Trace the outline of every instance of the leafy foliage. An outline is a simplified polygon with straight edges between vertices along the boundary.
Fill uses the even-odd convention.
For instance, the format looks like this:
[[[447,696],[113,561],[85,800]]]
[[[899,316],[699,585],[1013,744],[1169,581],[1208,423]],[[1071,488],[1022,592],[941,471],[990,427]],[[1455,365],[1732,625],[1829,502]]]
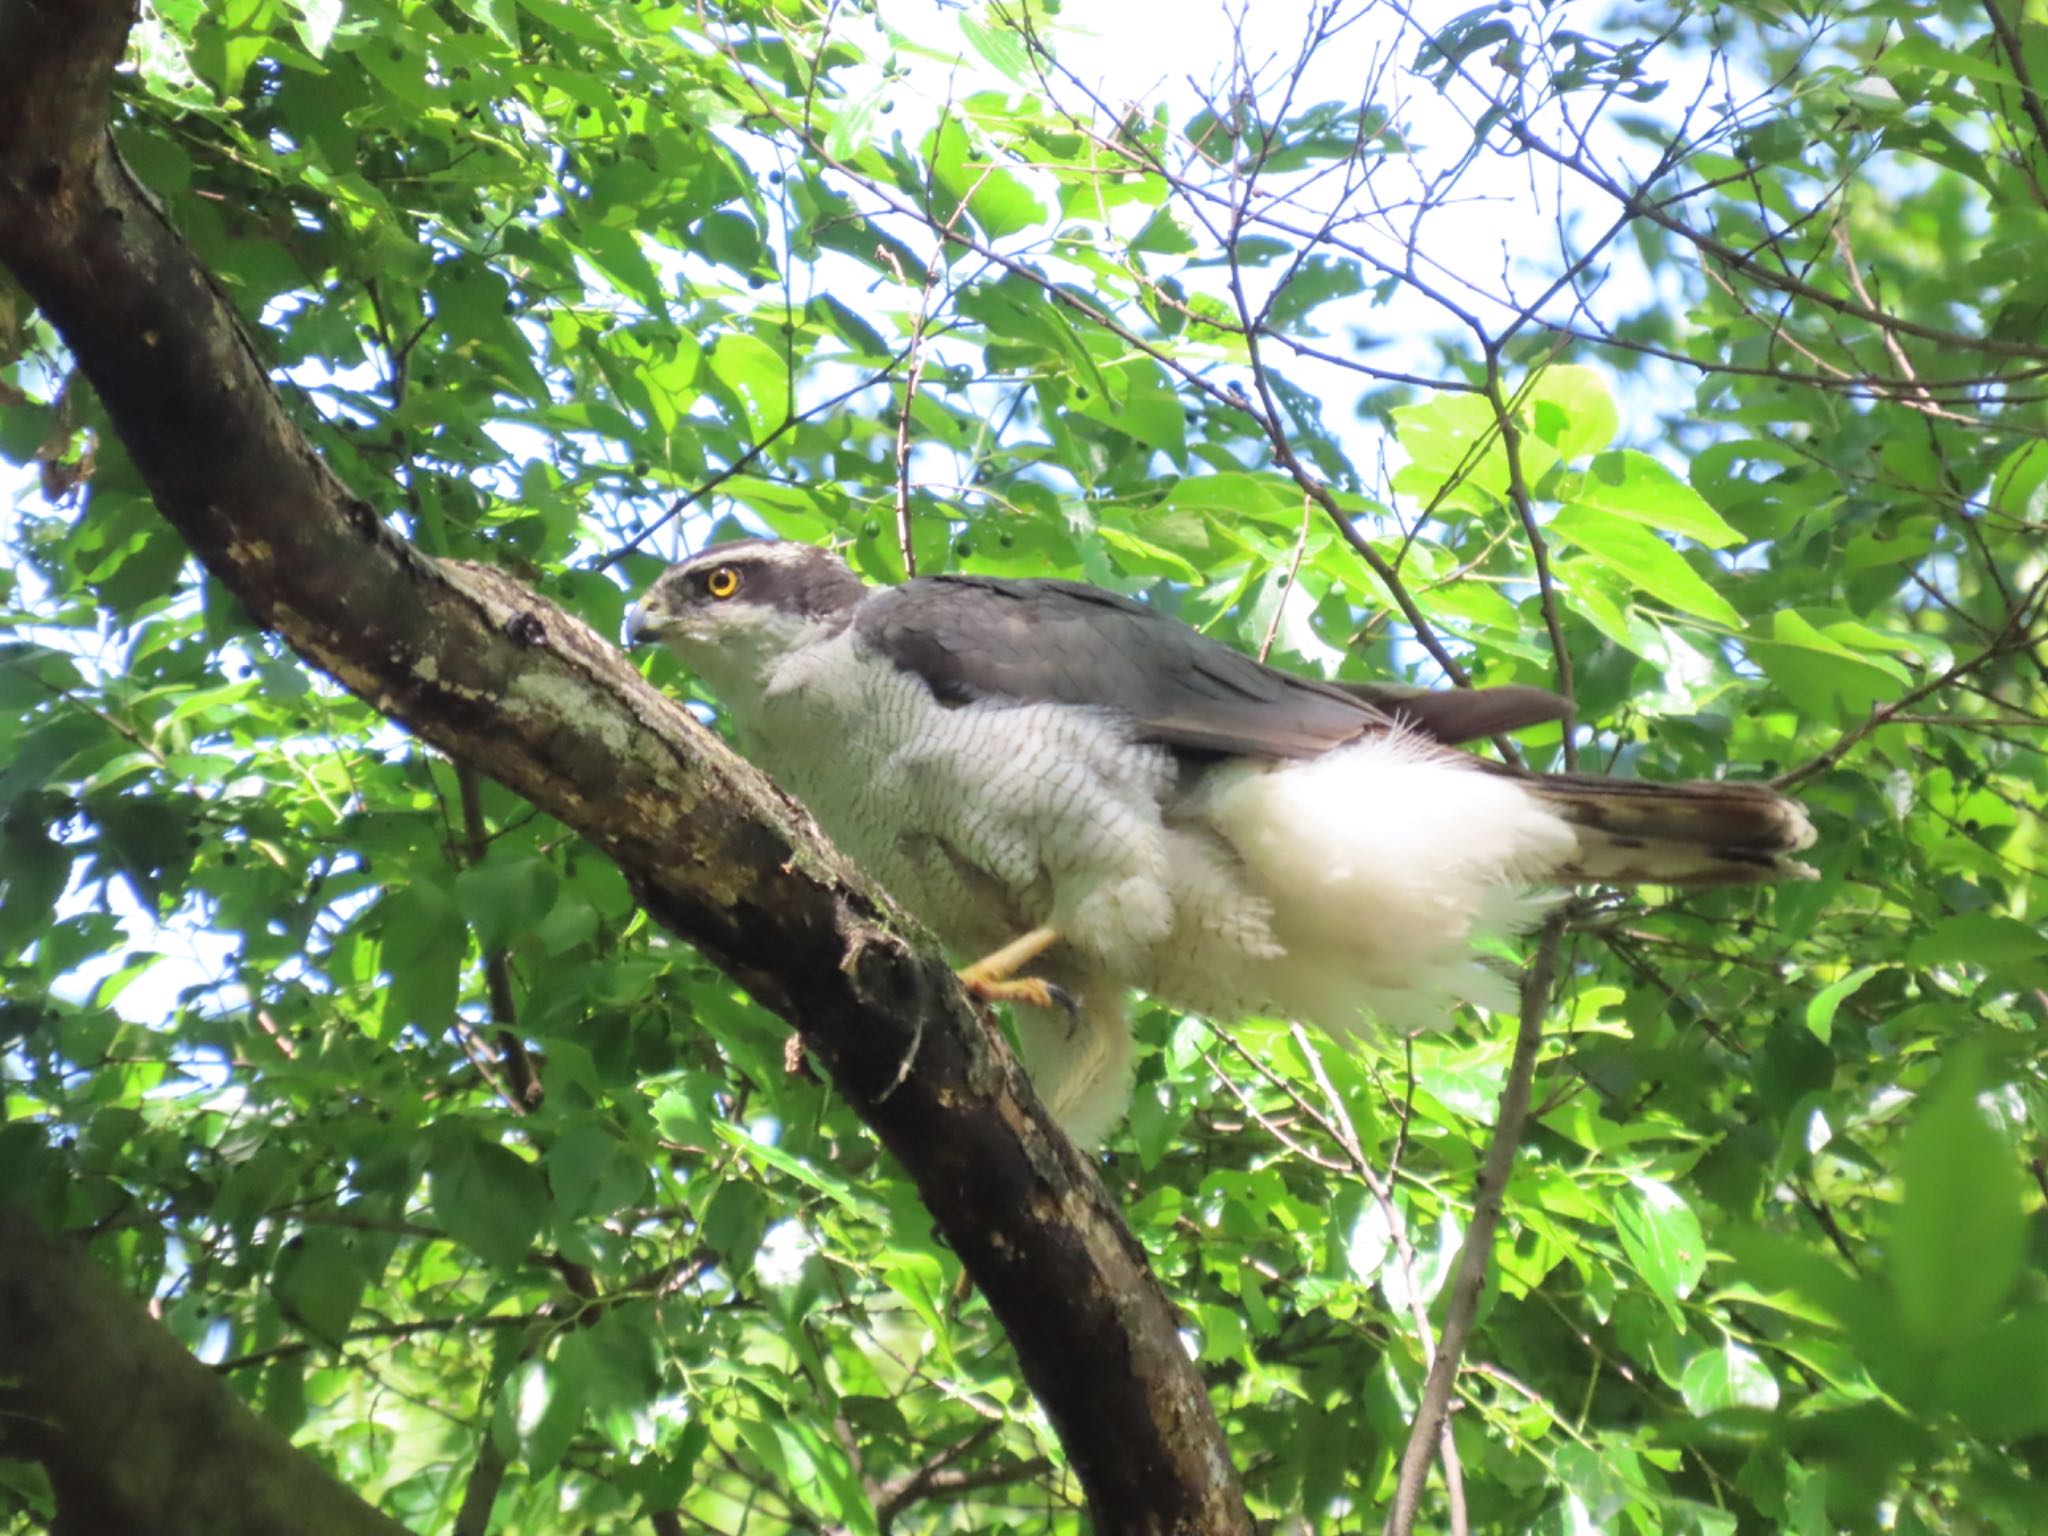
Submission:
[[[1919,6],[1489,7],[1423,30],[1397,5],[1314,10],[1295,59],[1242,45],[1210,94],[1126,107],[1065,68],[1053,6],[938,14],[904,35],[862,5],[573,6],[554,0],[180,0],[153,8],[117,88],[118,144],[248,319],[313,438],[357,495],[433,553],[505,565],[606,630],[680,537],[735,525],[848,544],[860,568],[1072,575],[1138,594],[1305,671],[1566,687],[1579,725],[1527,736],[1528,758],[1662,777],[1783,777],[1815,812],[1819,880],[1770,892],[1582,898],[1449,1430],[1472,1531],[2030,1530],[2048,1522],[2041,1213],[2048,764],[2048,439],[2042,407],[2048,28],[2017,4]],[[704,962],[649,928],[615,870],[548,818],[437,760],[288,656],[186,558],[41,319],[0,288],[0,452],[40,476],[14,509],[0,673],[0,1183],[78,1227],[176,1332],[345,1479],[420,1530],[480,1498],[505,1533],[611,1528],[645,1516],[719,1531],[1082,1528],[1074,1487],[998,1330],[852,1113],[783,1059],[781,1031]],[[1390,1497],[1508,1065],[1512,1022],[1484,1018],[1363,1056],[1275,1023],[1225,1030],[1145,1011],[1137,1108],[1103,1166],[1188,1326],[1258,1513],[1359,1530]],[[22,1529],[48,1510],[26,1473],[0,1482]]]

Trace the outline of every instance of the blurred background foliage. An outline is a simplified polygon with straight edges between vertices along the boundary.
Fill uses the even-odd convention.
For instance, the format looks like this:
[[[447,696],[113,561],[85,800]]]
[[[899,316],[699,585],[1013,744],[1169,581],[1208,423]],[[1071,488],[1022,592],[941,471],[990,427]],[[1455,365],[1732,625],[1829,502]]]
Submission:
[[[588,7],[546,0],[157,0],[116,84],[118,146],[248,319],[304,427],[354,491],[433,553],[503,565],[607,632],[668,557],[731,529],[841,542],[872,579],[945,569],[1074,576],[1143,596],[1233,643],[1309,673],[1565,687],[1578,727],[1526,735],[1527,759],[1661,777],[1780,777],[1813,809],[1819,881],[1765,892],[1584,894],[1453,1422],[1463,1527],[1476,1532],[2020,1531],[2048,1527],[2048,1288],[2043,1281],[2048,512],[2047,22],[2032,4],[1270,5],[1200,24],[1164,6],[1126,32],[1051,4],[701,3]],[[94,1246],[180,1337],[345,1480],[417,1530],[1082,1530],[1076,1489],[1002,1339],[898,1174],[829,1089],[783,1065],[783,1031],[701,959],[649,928],[613,868],[544,816],[428,754],[260,634],[165,526],[47,325],[0,284],[0,451],[12,473],[0,586],[0,1180]],[[1185,1320],[1258,1514],[1311,1530],[1366,1530],[1387,1497],[1505,1068],[1513,1021],[1479,1017],[1362,1055],[1273,1023],[1229,1031],[1142,1009],[1139,1102],[1101,1165]],[[23,1466],[0,1470],[0,1521],[37,1529],[48,1492]],[[1180,28],[1211,42],[1195,75],[1171,76]]]

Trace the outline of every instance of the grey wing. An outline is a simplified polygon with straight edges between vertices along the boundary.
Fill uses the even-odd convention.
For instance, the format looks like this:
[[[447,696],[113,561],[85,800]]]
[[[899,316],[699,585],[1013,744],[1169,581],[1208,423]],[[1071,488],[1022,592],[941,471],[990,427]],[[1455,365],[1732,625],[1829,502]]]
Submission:
[[[1307,758],[1391,725],[1396,717],[1447,743],[1563,715],[1563,701],[1540,690],[1524,688],[1441,693],[1371,684],[1336,686],[1272,669],[1142,604],[1084,585],[1060,581],[941,576],[876,593],[862,604],[854,620],[861,639],[897,665],[920,676],[943,703],[958,705],[980,699],[1048,701],[1113,709],[1136,720],[1140,737],[1183,752]]]

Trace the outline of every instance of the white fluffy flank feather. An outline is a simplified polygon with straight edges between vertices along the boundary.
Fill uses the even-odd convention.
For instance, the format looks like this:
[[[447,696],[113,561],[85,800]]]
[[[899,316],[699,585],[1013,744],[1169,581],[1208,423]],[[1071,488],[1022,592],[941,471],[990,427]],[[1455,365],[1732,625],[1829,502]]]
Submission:
[[[1125,1116],[1132,1095],[1133,1045],[1122,986],[1095,987],[1075,997],[1076,1013],[1017,1006],[1013,1015],[1023,1062],[1049,1112],[1080,1148],[1099,1148]]]
[[[1367,1026],[1361,1008],[1398,1032],[1443,1027],[1458,1000],[1498,1009],[1512,1006],[1513,984],[1472,958],[1468,947],[1477,931],[1515,931],[1537,920],[1550,900],[1527,889],[1571,863],[1579,840],[1563,819],[1512,779],[1478,770],[1421,738],[1398,732],[1375,736],[1308,761],[1224,767],[1211,780],[1206,817],[1238,851],[1258,893],[1272,904],[1272,933],[1286,953],[1266,963],[1273,1007],[1345,1032]]]

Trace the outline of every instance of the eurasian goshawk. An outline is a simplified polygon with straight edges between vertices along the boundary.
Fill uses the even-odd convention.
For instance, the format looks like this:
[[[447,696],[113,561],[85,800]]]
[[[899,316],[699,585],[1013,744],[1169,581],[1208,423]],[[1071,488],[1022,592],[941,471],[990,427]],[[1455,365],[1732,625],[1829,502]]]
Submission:
[[[714,547],[665,571],[628,619],[628,640],[662,642],[717,696],[746,753],[808,807],[833,839],[959,955],[983,957],[961,973],[981,995],[1015,1000],[1025,1063],[1050,1111],[1085,1145],[1100,1141],[1125,1112],[1132,1068],[1125,998],[1132,987],[1212,1020],[1262,1013],[1315,1023],[1340,1035],[1442,1026],[1457,1001],[1509,1007],[1511,982],[1472,957],[1473,935],[1528,926],[1548,900],[1531,888],[1580,881],[1713,885],[1812,875],[1793,855],[1815,839],[1802,807],[1759,784],[1669,783],[1520,772],[1456,749],[1457,743],[1565,716],[1564,700],[1533,687],[1448,691],[1307,680],[1261,664],[1140,603],[1071,581],[939,576],[870,589],[836,555],[798,544],[748,540]]]

